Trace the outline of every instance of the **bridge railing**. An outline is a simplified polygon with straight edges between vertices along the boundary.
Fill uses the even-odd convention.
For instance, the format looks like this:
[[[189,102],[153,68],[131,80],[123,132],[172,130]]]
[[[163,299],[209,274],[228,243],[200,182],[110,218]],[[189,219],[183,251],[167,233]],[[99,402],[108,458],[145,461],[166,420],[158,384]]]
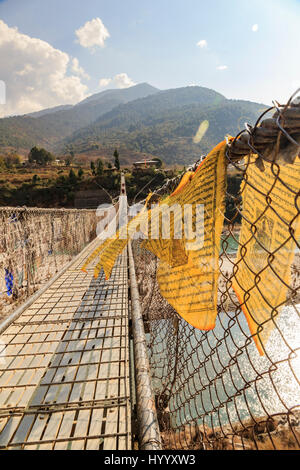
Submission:
[[[96,235],[96,211],[92,210],[18,208],[17,208],[5,207],[0,209],[0,320],[5,317],[21,303],[37,290],[86,246]]]

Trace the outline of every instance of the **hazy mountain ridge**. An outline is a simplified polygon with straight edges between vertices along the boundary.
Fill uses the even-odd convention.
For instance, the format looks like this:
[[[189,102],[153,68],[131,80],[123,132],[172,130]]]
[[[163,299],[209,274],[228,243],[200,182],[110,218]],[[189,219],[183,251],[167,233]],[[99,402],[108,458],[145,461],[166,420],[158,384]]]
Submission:
[[[227,134],[235,135],[248,122],[253,123],[265,108],[262,104],[239,100],[229,100],[219,93],[207,88],[195,86],[161,91],[147,84],[141,84],[131,88],[120,90],[108,90],[89,97],[77,105],[67,109],[44,110],[40,117],[27,116],[7,118],[0,120],[0,145],[26,148],[30,148],[34,145],[41,145],[50,150],[54,150],[59,153],[66,153],[72,150],[76,153],[88,153],[95,150],[99,155],[110,156],[116,146],[128,156],[132,151],[132,160],[141,152],[162,157],[168,163],[189,163],[198,158],[200,154],[206,153]],[[195,145],[193,139],[202,120],[209,120],[209,129],[200,143]]]
[[[62,111],[73,108],[73,105],[60,105],[62,106],[58,106],[51,108],[44,109],[40,111],[30,113],[24,116],[38,118],[46,115],[55,113],[59,111]]]
[[[147,83],[142,83],[129,88],[121,89],[112,89],[103,91],[92,95],[87,98],[79,103],[79,105],[82,105],[96,101],[98,102],[104,98],[110,97],[114,97],[118,99],[122,102],[128,102],[154,94],[160,91],[160,90],[152,86]]]
[[[72,136],[64,140],[66,147],[83,153],[94,148],[105,154],[111,152],[114,147],[119,147],[120,149],[160,156],[168,163],[189,163],[198,158],[200,153],[206,153],[228,134],[234,135],[243,127],[245,122],[253,123],[264,109],[265,105],[239,100],[228,100],[222,95],[206,88],[196,87],[188,87],[172,90],[163,91],[151,96],[130,102],[124,105],[120,105],[99,118],[92,124],[75,132]],[[210,125],[206,135],[199,144],[194,144],[193,139],[202,120],[208,120]]]
[[[27,115],[21,116],[16,116],[0,119],[0,146],[28,148],[28,149],[35,145],[44,145],[48,150],[53,150],[55,144],[82,127],[86,126],[94,121],[102,115],[108,112],[120,104],[158,92],[158,90],[150,85],[144,83],[128,89],[116,90],[107,90],[92,96],[73,106],[68,105],[61,107],[51,108]]]

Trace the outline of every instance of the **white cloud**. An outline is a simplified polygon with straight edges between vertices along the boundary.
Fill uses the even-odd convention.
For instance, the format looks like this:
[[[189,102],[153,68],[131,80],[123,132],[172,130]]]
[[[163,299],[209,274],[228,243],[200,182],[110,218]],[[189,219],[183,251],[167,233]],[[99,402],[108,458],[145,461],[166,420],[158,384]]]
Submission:
[[[136,83],[131,79],[130,79],[126,73],[121,73],[116,75],[112,78],[104,78],[100,79],[99,83],[99,87],[105,87],[109,85],[111,83],[117,88],[122,89],[131,87],[136,85]]]
[[[76,75],[80,76],[84,79],[90,80],[90,77],[79,64],[79,62],[77,58],[73,58],[72,63],[72,65],[71,69]]]
[[[45,108],[63,104],[73,104],[87,97],[88,87],[81,82],[80,77],[73,75],[67,75],[70,59],[69,55],[57,49],[46,42],[20,33],[17,28],[10,27],[0,20],[0,79],[6,83],[7,93],[7,104],[0,107],[0,116],[15,114],[23,114]]]
[[[206,48],[207,46],[207,42],[204,38],[203,40],[200,40],[197,44],[198,47],[202,48]]]
[[[228,68],[228,66],[226,65],[221,65],[217,67],[217,70],[224,71],[222,70],[227,70]]]
[[[257,32],[259,28],[258,24],[254,24],[252,27],[252,31],[255,32]]]
[[[110,35],[107,29],[100,18],[96,18],[92,20],[85,23],[82,27],[75,31],[76,36],[78,37],[78,41],[82,47],[89,48],[93,50],[96,47],[104,47],[106,39],[110,37]]]
[[[102,78],[104,79],[100,79],[99,82],[99,87],[102,87],[100,88],[108,86],[112,81],[112,79],[110,78]]]
[[[113,78],[114,82],[118,89],[119,88],[128,88],[137,84],[131,79],[130,79],[126,73],[121,73],[117,75]]]

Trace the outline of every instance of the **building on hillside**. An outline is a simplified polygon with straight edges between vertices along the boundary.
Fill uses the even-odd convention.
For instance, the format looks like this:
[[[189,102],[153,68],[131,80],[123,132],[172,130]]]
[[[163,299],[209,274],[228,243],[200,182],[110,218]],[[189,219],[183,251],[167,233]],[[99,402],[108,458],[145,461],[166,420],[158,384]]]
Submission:
[[[61,166],[65,164],[65,163],[64,161],[59,159],[55,159],[53,163],[53,164],[57,166]]]
[[[142,170],[150,168],[158,168],[160,164],[160,161],[158,160],[143,160],[145,161],[134,162],[133,165],[134,169],[137,170]]]

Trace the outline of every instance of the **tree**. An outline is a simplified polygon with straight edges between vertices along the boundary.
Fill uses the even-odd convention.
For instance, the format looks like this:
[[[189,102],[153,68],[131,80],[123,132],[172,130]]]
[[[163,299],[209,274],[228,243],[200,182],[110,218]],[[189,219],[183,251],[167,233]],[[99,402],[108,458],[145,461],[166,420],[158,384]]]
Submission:
[[[60,185],[65,185],[66,183],[66,179],[64,175],[61,175],[57,178],[56,183],[56,184],[62,186]]]
[[[54,155],[49,152],[43,148],[39,148],[35,146],[31,150],[28,156],[28,159],[30,163],[36,163],[42,165],[43,165],[47,164],[51,162],[55,159]]]
[[[117,170],[120,170],[120,167],[119,154],[117,150],[118,149],[115,149],[114,156],[115,162],[115,166]]]
[[[4,160],[6,168],[13,168],[14,166],[18,166],[21,164],[21,160],[20,156],[14,153],[12,153],[4,157]]]
[[[96,170],[94,161],[91,161],[90,164],[91,170],[93,175],[95,175],[96,171],[94,170]]]
[[[75,184],[77,183],[77,178],[75,173],[74,172],[72,168],[69,173],[69,182],[74,185]]]
[[[78,178],[81,179],[82,179],[84,172],[82,168],[79,168],[78,173]]]
[[[100,176],[103,174],[103,167],[104,169],[103,161],[100,159],[98,159],[97,162],[97,175]]]
[[[36,185],[40,178],[39,177],[37,174],[34,174],[32,180],[32,184],[35,185]]]
[[[70,153],[69,157],[68,157],[70,161],[70,165],[69,166],[74,163],[75,158],[75,154],[73,150],[71,150]]]

